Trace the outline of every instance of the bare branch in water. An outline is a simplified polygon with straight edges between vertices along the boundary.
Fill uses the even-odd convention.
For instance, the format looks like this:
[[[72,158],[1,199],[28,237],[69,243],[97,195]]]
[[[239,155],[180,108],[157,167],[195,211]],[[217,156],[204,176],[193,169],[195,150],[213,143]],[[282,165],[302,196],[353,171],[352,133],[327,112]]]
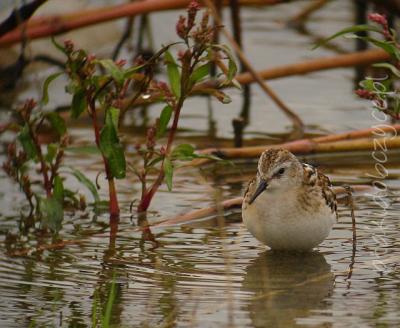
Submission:
[[[30,18],[39,7],[48,0],[34,0],[32,2],[22,6],[19,8],[12,11],[8,18],[7,18],[2,22],[0,24],[0,36],[5,34],[14,29],[24,22]]]

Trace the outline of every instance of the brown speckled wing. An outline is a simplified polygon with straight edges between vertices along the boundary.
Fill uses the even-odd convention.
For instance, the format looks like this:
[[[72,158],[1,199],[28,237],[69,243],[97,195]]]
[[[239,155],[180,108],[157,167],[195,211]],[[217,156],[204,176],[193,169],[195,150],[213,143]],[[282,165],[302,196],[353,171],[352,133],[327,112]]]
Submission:
[[[304,174],[304,184],[311,187],[313,189],[317,188],[322,194],[322,196],[325,201],[326,205],[330,207],[331,211],[337,215],[337,203],[335,194],[332,189],[332,185],[328,177],[321,173],[315,168],[312,166],[307,164],[303,164]]]
[[[256,180],[256,176],[249,181],[249,182],[244,193],[244,204],[246,207],[254,191],[254,184]]]

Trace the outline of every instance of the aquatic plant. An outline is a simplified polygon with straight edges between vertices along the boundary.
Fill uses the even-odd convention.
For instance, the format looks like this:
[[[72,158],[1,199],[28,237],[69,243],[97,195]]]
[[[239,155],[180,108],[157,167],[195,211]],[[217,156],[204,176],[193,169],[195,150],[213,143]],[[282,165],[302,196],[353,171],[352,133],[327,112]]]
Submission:
[[[84,208],[86,203],[83,197],[65,187],[63,183],[64,178],[60,171],[64,157],[64,151],[69,142],[65,120],[57,112],[46,112],[40,109],[34,100],[28,100],[22,107],[17,110],[18,119],[16,123],[10,124],[5,128],[17,131],[16,139],[8,145],[7,159],[3,164],[3,171],[16,182],[25,195],[30,207],[29,215],[23,221],[24,228],[28,229],[34,225],[35,221],[33,215],[35,213],[41,224],[40,228],[49,228],[56,233],[60,229],[65,207]],[[42,147],[39,132],[45,125],[52,133],[51,140],[46,147]],[[78,177],[80,173],[73,169],[72,173]],[[38,166],[39,176],[35,173],[35,166]],[[37,185],[38,181],[42,188],[38,190]]]
[[[155,193],[165,179],[168,189],[172,190],[172,183],[173,171],[179,161],[189,161],[195,158],[206,157],[219,160],[213,156],[196,154],[194,147],[188,144],[183,144],[173,147],[173,143],[178,126],[181,111],[186,100],[199,82],[203,81],[209,76],[212,62],[221,68],[222,73],[226,78],[220,85],[235,83],[234,79],[237,69],[235,62],[229,50],[226,46],[213,43],[215,28],[209,26],[209,15],[207,11],[203,14],[200,24],[196,24],[195,19],[200,6],[195,0],[188,5],[187,17],[181,16],[176,25],[176,33],[182,40],[179,44],[183,45],[178,54],[178,62],[174,59],[171,52],[165,48],[164,61],[167,68],[168,83],[151,81],[145,93],[156,96],[166,104],[156,123],[148,129],[146,145],[137,145],[136,150],[143,160],[143,166],[139,169],[133,169],[142,184],[142,193],[137,209],[139,213],[147,210]],[[230,102],[230,98],[223,92],[217,88],[210,88],[207,93],[224,103]],[[147,176],[159,162],[157,179],[148,187]],[[168,123],[172,121],[167,137],[167,142],[163,145],[155,146],[167,131]],[[228,61],[228,67],[222,62],[225,57]]]
[[[400,78],[400,43],[398,42],[395,30],[389,27],[388,21],[384,15],[376,13],[369,13],[368,18],[371,24],[358,25],[344,29],[327,38],[318,44],[315,48],[336,38],[344,35],[348,37],[363,40],[375,46],[380,48],[390,55],[391,61],[374,64],[373,67],[385,69],[387,75],[383,78],[375,79],[371,77],[366,77],[360,84],[360,88],[355,91],[358,96],[372,101],[376,109],[389,115],[396,120],[400,120],[400,98],[397,83]],[[377,34],[381,37],[378,38],[367,35],[369,32]]]
[[[68,80],[66,91],[72,95],[69,115],[74,120],[80,119],[85,113],[90,117],[95,143],[104,163],[104,170],[108,184],[110,218],[117,218],[120,211],[115,183],[115,179],[124,179],[130,172],[137,176],[142,186],[137,209],[139,213],[146,212],[154,196],[161,184],[165,182],[169,190],[172,189],[174,169],[183,161],[188,161],[202,157],[219,160],[215,156],[197,154],[193,146],[189,144],[173,145],[178,127],[181,111],[187,98],[193,94],[196,86],[208,79],[211,65],[216,65],[221,71],[218,77],[225,76],[220,85],[208,88],[206,93],[227,104],[231,99],[218,88],[232,84],[239,87],[234,79],[237,69],[234,59],[227,46],[213,43],[215,28],[209,25],[209,13],[205,11],[200,21],[196,22],[197,15],[200,7],[197,1],[190,1],[186,17],[180,16],[176,26],[176,32],[181,41],[163,47],[149,59],[137,58],[133,66],[125,68],[126,64],[124,60],[99,59],[76,46],[69,40],[61,44],[53,39],[54,44],[66,58],[65,69],[49,76],[44,83],[41,106],[33,113],[34,101],[29,101],[19,112],[23,120],[16,140],[9,146],[9,159],[4,166],[7,173],[19,183],[29,202],[39,216],[45,216],[52,220],[55,230],[59,229],[63,215],[63,199],[66,195],[72,199],[76,196],[62,185],[62,180],[58,173],[68,141],[66,124],[57,112],[45,112],[42,107],[49,102],[49,88],[52,82],[63,74]],[[127,160],[121,139],[120,122],[125,112],[135,104],[146,99],[154,99],[165,104],[159,117],[148,129],[144,143],[135,145],[136,153],[141,159],[139,165]],[[42,186],[47,197],[40,196],[40,191],[33,193],[31,189],[31,179],[25,174],[28,161],[40,164],[39,169],[43,177]],[[44,121],[48,121],[53,131],[59,135],[58,143],[48,145],[46,154],[42,154],[42,146],[37,135]],[[96,204],[100,202],[96,187],[83,173],[69,167],[67,163],[62,163],[76,178],[87,186],[92,193]],[[161,62],[165,64],[168,81],[155,80],[156,65]],[[17,141],[24,151],[20,157],[14,150]],[[156,174],[156,179],[150,183],[149,176]],[[177,55],[171,50],[179,46]]]

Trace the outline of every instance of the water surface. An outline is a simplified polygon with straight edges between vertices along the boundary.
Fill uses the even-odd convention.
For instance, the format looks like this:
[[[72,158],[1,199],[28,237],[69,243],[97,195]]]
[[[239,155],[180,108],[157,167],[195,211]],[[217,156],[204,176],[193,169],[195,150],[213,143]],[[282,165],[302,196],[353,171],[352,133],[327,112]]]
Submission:
[[[112,322],[117,327],[276,327],[310,326],[317,327],[396,327],[400,325],[400,276],[399,272],[400,228],[400,159],[399,152],[389,152],[386,167],[390,174],[384,182],[388,187],[387,191],[358,194],[355,198],[358,233],[357,250],[353,248],[349,209],[344,205],[339,206],[340,218],[329,237],[314,252],[304,255],[277,254],[267,250],[248,233],[242,224],[240,210],[233,210],[185,225],[152,229],[159,246],[143,241],[136,217],[129,213],[130,202],[138,195],[139,183],[132,178],[118,184],[122,213],[116,236],[110,238],[109,219],[106,214],[95,215],[94,211],[67,213],[59,238],[69,243],[63,248],[38,251],[36,247],[56,243],[50,236],[28,233],[25,237],[19,234],[18,224],[21,210],[27,207],[17,188],[1,172],[0,257],[0,327],[90,327],[94,305],[104,308],[114,280],[116,288],[116,296],[112,312]],[[295,111],[303,117],[307,125],[307,133],[336,132],[378,124],[370,114],[369,104],[356,99],[352,93],[354,72],[349,68],[272,81],[271,85]],[[188,211],[214,205],[218,200],[238,197],[255,171],[255,161],[241,161],[234,167],[190,169],[176,173],[173,192],[168,192],[164,186],[154,200],[148,219],[151,223]],[[243,9],[245,50],[258,69],[334,53],[328,50],[309,51],[313,38],[285,27],[283,22],[307,2],[303,1],[264,9]],[[191,99],[184,109],[179,141],[188,141],[200,147],[231,143],[232,135],[231,120],[238,115],[241,105],[241,93],[233,92],[233,102],[227,107],[214,103],[211,117],[208,110],[208,100],[201,98]],[[347,153],[336,156],[310,156],[303,159],[320,167],[337,184],[368,184],[374,180],[376,162],[370,153]],[[253,87],[250,123],[245,132],[245,143],[266,143],[276,141],[290,131],[290,124],[257,87]],[[335,1],[313,16],[308,26],[319,35],[327,35],[352,22],[351,2]],[[174,24],[179,11],[151,15],[155,45],[173,40]],[[28,87],[18,92],[15,101],[40,94],[36,86],[50,70],[42,66],[26,76],[24,82]],[[67,160],[71,160],[93,180],[102,167],[98,157],[69,154]],[[108,43],[100,43],[93,52],[107,54],[112,49],[123,22],[111,24],[112,30],[95,38],[105,38]],[[77,126],[71,130],[74,143],[92,143],[91,131],[87,127]],[[50,107],[67,103],[61,81],[53,88]],[[131,131],[124,141],[129,147],[142,135],[139,128],[127,127]],[[94,31],[84,30],[68,36],[84,39]],[[147,110],[150,120],[158,114],[159,108],[155,106]],[[71,178],[66,182],[83,192],[87,192]],[[338,41],[343,48],[351,50],[353,46],[349,41]],[[107,193],[105,181],[101,181],[101,194],[104,199]],[[39,46],[32,44],[32,51],[40,51]],[[2,146],[10,136],[2,136]],[[42,47],[48,41],[39,41]],[[132,117],[141,119],[137,113]]]

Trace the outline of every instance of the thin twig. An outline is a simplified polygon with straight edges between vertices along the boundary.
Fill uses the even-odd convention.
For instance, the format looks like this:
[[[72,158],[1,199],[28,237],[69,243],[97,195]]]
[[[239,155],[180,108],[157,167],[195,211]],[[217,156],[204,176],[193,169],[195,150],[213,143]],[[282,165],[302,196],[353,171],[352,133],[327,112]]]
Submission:
[[[274,102],[284,113],[292,122],[293,126],[295,129],[296,137],[302,135],[304,131],[304,125],[302,121],[298,115],[292,111],[268,85],[264,82],[262,78],[253,67],[237,43],[229,32],[223,27],[222,31],[235,51],[238,56],[243,64],[254,79],[259,85],[270,97]],[[210,10],[213,16],[219,25],[223,23],[214,5],[211,0],[204,0],[204,2]]]
[[[125,29],[113,52],[112,59],[115,61],[118,57],[121,50],[125,42],[131,37],[133,30],[135,16],[132,16],[127,19]]]

